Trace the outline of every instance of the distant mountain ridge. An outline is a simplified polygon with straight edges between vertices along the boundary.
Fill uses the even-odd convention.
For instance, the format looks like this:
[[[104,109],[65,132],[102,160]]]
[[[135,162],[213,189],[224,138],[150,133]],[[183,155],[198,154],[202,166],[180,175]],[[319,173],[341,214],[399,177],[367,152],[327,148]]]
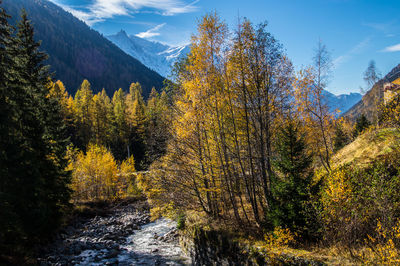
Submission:
[[[353,120],[360,116],[362,113],[366,116],[368,120],[373,121],[377,121],[378,104],[382,101],[383,97],[383,87],[384,83],[393,81],[400,77],[400,64],[395,67],[383,78],[376,83],[374,85],[362,98],[362,99],[346,112],[342,116],[347,117]]]
[[[61,80],[66,86],[69,93],[74,94],[84,79],[88,79],[92,85],[93,92],[97,92],[105,88],[108,94],[112,97],[113,92],[121,88],[127,91],[131,82],[139,82],[143,88],[143,93],[146,98],[150,93],[152,86],[160,90],[163,86],[164,77],[154,71],[149,69],[139,61],[127,54],[99,33],[88,26],[83,22],[53,3],[46,0],[3,0],[2,6],[12,17],[10,23],[14,25],[19,18],[21,8],[25,9],[34,26],[36,39],[42,41],[41,49],[50,55],[47,63],[51,66],[51,70],[55,72],[55,78]]]
[[[171,70],[174,63],[181,57],[185,55],[190,51],[190,47],[188,45],[176,46],[171,46],[157,42],[149,41],[145,39],[132,35],[128,36],[125,31],[122,30],[115,35],[105,36],[110,40],[126,53],[137,59],[149,68],[157,72],[161,75],[168,78],[171,74]]]
[[[361,100],[362,96],[360,93],[351,93],[347,94],[335,95],[324,89],[323,94],[323,95],[330,110],[332,112],[339,110],[340,112],[338,116],[348,110],[358,102]]]

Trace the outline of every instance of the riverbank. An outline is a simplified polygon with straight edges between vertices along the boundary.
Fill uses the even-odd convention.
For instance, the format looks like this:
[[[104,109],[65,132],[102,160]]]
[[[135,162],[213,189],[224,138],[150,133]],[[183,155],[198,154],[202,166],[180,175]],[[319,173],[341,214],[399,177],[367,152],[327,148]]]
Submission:
[[[176,223],[162,218],[151,223],[147,202],[143,200],[125,200],[109,204],[93,204],[71,220],[70,224],[60,231],[52,242],[38,250],[39,255],[37,260],[39,265],[139,265],[190,265],[191,261],[180,248]]]

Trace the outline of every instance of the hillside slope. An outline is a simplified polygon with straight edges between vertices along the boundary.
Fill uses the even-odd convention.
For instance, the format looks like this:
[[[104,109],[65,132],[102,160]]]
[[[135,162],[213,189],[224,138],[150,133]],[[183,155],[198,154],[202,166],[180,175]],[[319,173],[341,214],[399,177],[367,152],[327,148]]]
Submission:
[[[142,84],[144,95],[147,96],[153,86],[159,89],[162,87],[164,78],[156,72],[149,69],[137,60],[126,54],[119,48],[96,31],[89,28],[86,24],[56,5],[46,0],[4,0],[2,5],[12,17],[10,22],[15,25],[17,19],[19,19],[19,15],[21,8],[25,8],[29,18],[33,23],[35,30],[36,39],[42,41],[41,49],[49,54],[48,64],[51,65],[51,70],[55,72],[55,78],[62,80],[66,86],[68,92],[74,94],[84,78],[91,82],[94,92],[98,92],[104,87],[108,94],[112,95],[114,91],[120,88],[127,90],[131,82],[138,82]]]
[[[371,121],[377,121],[377,109],[379,104],[383,98],[383,87],[384,83],[393,81],[400,77],[400,64],[392,69],[384,78],[379,81],[363,96],[361,100],[346,112],[342,115],[345,117],[348,117],[353,120],[363,114]]]
[[[400,149],[400,130],[393,128],[386,128],[382,129],[372,130],[367,132],[361,135],[351,143],[346,146],[338,151],[332,159],[332,164],[334,167],[348,163],[355,164],[362,166],[363,165],[367,165],[381,156],[389,153],[395,149]]]

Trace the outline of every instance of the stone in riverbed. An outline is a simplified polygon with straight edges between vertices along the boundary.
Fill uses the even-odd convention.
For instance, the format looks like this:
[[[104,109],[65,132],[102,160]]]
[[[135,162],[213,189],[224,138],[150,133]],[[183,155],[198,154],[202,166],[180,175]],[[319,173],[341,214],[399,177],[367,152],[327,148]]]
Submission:
[[[119,252],[117,249],[111,249],[105,257],[105,258],[109,259],[110,258],[114,258],[114,257],[118,256]]]
[[[119,263],[118,259],[114,258],[115,259],[111,259],[104,264],[106,265],[118,265],[118,261]]]

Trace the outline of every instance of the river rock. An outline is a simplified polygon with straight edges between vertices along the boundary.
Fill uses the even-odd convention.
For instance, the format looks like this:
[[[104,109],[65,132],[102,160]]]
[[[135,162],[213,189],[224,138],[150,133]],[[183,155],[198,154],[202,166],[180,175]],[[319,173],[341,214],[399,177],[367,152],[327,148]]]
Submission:
[[[78,264],[85,265],[97,264],[106,265],[156,265],[154,264],[182,265],[180,257],[185,255],[180,251],[178,243],[173,241],[170,242],[165,240],[175,237],[175,225],[163,219],[150,223],[149,215],[148,211],[138,211],[133,204],[124,204],[126,205],[114,206],[107,211],[109,215],[105,215],[82,219],[73,223],[64,229],[55,241],[47,246],[40,249],[42,254],[38,260],[38,265],[74,265]]]

